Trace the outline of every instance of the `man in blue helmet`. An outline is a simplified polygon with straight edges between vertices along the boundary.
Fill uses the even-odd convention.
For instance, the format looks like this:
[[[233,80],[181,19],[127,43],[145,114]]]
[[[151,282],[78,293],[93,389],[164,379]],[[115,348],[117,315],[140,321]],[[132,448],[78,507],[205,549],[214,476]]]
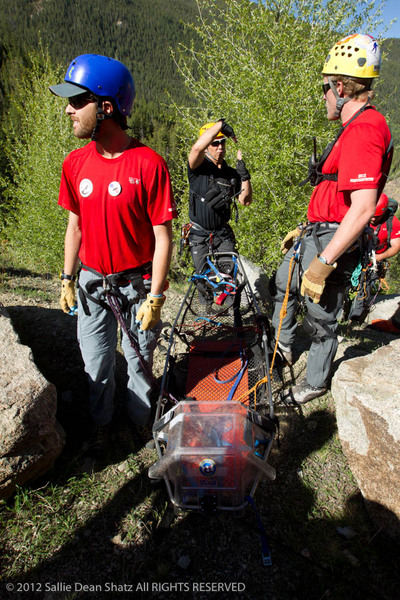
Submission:
[[[69,100],[65,113],[71,118],[74,135],[81,139],[92,139],[90,143],[68,155],[63,165],[58,203],[70,213],[65,239],[65,256],[60,305],[67,314],[75,305],[75,278],[79,261],[82,266],[79,278],[78,313],[78,339],[90,386],[89,408],[96,428],[92,451],[102,453],[105,447],[114,410],[115,372],[118,321],[122,332],[122,346],[128,367],[127,411],[132,422],[140,429],[147,425],[151,413],[150,394],[152,387],[151,373],[153,353],[161,327],[160,317],[172,249],[172,220],[176,214],[168,169],[164,159],[127,134],[127,119],[131,114],[135,91],[132,75],[122,63],[109,57],[86,53],[74,59],[67,70],[64,83],[50,87],[51,93]]]

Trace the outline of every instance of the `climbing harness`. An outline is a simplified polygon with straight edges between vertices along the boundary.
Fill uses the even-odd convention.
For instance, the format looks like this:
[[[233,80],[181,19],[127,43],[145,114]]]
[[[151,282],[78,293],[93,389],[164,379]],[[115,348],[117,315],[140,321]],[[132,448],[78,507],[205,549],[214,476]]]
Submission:
[[[132,305],[137,303],[146,298],[146,291],[143,280],[151,278],[151,261],[139,267],[120,272],[114,274],[104,275],[88,266],[82,265],[83,269],[91,272],[99,276],[100,278],[89,281],[85,287],[79,285],[79,294],[82,306],[86,315],[91,315],[87,299],[101,306],[105,310],[112,311],[123,332],[125,333],[131,346],[135,351],[142,368],[152,385],[158,389],[159,385],[150,368],[141,353],[139,344],[132,331],[128,326],[123,313],[128,313]],[[126,296],[121,292],[121,288],[128,286],[131,284],[136,293],[136,297],[131,300],[127,300]],[[100,285],[103,289],[99,297],[94,297],[92,294]]]

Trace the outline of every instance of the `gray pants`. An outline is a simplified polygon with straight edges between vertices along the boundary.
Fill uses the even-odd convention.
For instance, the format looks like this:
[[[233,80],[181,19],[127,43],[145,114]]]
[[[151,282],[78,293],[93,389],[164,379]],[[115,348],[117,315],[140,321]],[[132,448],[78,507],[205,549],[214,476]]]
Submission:
[[[201,274],[207,267],[207,257],[211,249],[218,253],[232,253],[236,251],[236,242],[234,233],[231,227],[227,224],[224,228],[212,232],[201,228],[195,224],[190,231],[189,236],[189,244],[196,273]],[[226,264],[220,266],[222,271],[225,267],[225,272],[229,272],[233,264],[225,259]]]
[[[306,295],[305,300],[307,313],[303,323],[304,330],[310,335],[312,342],[308,356],[306,378],[309,384],[316,387],[322,387],[327,385],[332,363],[335,356],[338,344],[336,332],[337,320],[350,284],[351,275],[359,260],[359,250],[354,251],[343,254],[337,262],[338,266],[328,278],[323,294],[319,303],[315,303]],[[324,229],[322,226],[320,231],[308,231],[302,239],[300,256],[301,272],[299,276],[299,264],[297,263],[292,277],[287,309],[287,314],[283,321],[279,338],[282,344],[293,347],[297,325],[295,317],[295,313],[298,303],[298,286],[301,281],[302,275],[311,263],[312,259],[326,247],[335,233],[335,229]],[[289,264],[294,252],[289,250],[276,274],[276,294],[273,298],[275,302],[272,323],[276,333],[280,322],[280,314],[285,294],[289,273]]]
[[[223,228],[213,232],[203,229],[196,224],[191,229],[189,235],[189,244],[192,258],[196,273],[201,274],[208,268],[207,257],[211,251],[218,253],[234,253],[236,250],[236,242],[234,232],[228,224]],[[212,290],[203,282],[197,280],[197,286],[200,301],[212,301],[213,297]],[[233,262],[227,257],[219,257],[217,268],[224,273],[231,274],[233,267]]]
[[[114,412],[115,374],[118,324],[114,314],[89,299],[87,301],[90,315],[86,315],[83,308],[78,293],[78,338],[81,352],[90,386],[89,407],[91,416],[95,424],[102,426],[110,423]],[[142,366],[136,352],[132,347],[126,334],[122,331],[121,344],[127,364],[128,377],[127,394],[127,411],[130,419],[137,425],[145,425],[150,417],[151,408],[150,401],[151,383]],[[123,315],[126,321],[139,345],[141,355],[151,371],[153,360],[153,354],[162,325],[160,321],[153,329],[141,332],[135,320],[142,299]],[[82,270],[79,279],[80,286],[84,286],[90,281],[99,278],[95,274]],[[120,288],[120,292],[129,300],[138,296],[132,285]],[[97,299],[103,288],[99,287],[91,294]],[[150,286],[150,281],[146,281],[146,286]]]

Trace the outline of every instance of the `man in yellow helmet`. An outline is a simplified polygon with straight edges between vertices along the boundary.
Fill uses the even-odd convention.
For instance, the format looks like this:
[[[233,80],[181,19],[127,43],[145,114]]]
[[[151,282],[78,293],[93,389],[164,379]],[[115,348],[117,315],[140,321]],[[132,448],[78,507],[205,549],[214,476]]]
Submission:
[[[335,140],[327,146],[319,160],[310,161],[309,181],[315,186],[309,204],[306,224],[290,233],[283,242],[283,251],[287,251],[294,242],[300,257],[296,269],[300,269],[301,293],[304,297],[307,313],[302,326],[312,341],[308,357],[306,377],[282,396],[301,404],[326,393],[332,363],[337,349],[337,318],[342,306],[352,273],[359,260],[359,244],[361,233],[374,214],[376,204],[385,184],[390,167],[392,152],[391,134],[384,117],[370,104],[373,94],[371,87],[374,80],[379,74],[381,59],[377,42],[368,35],[355,34],[340,40],[329,52],[323,68],[323,96],[329,121],[341,119],[342,125]],[[282,353],[290,361],[296,327],[295,312],[297,301],[296,273],[292,279],[287,316],[283,321],[279,341]],[[293,252],[288,252],[276,275],[276,289],[273,322],[276,331],[279,324],[279,315],[288,279],[289,262]]]
[[[233,231],[229,224],[232,200],[236,197],[241,204],[247,206],[252,202],[252,191],[250,175],[243,160],[241,150],[237,152],[236,168],[229,167],[225,161],[227,137],[237,142],[233,129],[223,119],[213,123],[207,123],[200,130],[198,139],[191,149],[188,159],[188,175],[190,186],[190,195],[189,214],[191,225],[189,236],[189,242],[196,273],[201,274],[205,268],[207,255],[210,251],[227,252],[234,252],[236,243]],[[212,300],[212,293],[208,299],[206,288],[198,283],[200,299],[204,299],[206,303]]]

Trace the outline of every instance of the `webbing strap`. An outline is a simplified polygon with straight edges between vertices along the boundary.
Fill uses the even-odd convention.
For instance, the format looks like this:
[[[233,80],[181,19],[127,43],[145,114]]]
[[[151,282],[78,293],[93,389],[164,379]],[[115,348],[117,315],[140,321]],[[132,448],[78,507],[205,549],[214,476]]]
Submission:
[[[267,534],[258,511],[257,510],[253,498],[250,496],[246,496],[245,499],[252,506],[257,520],[259,531],[262,550],[262,558],[264,566],[272,566],[272,561],[271,554],[267,538]]]
[[[344,131],[350,124],[354,120],[367,109],[373,109],[368,98],[366,103],[358,110],[346,124],[341,126],[334,140],[326,146],[319,160],[315,162],[306,179],[298,185],[302,186],[311,181],[311,184],[316,186],[324,180],[334,181],[338,181],[338,173],[334,173],[326,174],[321,172],[324,164],[336,143]],[[389,147],[387,151],[389,153]]]

